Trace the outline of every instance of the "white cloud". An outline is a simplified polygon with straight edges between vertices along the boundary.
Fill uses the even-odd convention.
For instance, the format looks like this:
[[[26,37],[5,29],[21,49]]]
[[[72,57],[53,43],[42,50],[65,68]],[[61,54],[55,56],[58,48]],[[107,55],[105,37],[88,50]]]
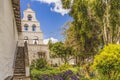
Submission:
[[[44,44],[48,44],[49,40],[51,40],[53,44],[54,43],[58,42],[58,39],[53,38],[52,36],[51,38],[45,39],[43,41]]]
[[[64,9],[62,8],[62,4],[61,0],[32,0],[34,1],[38,1],[42,3],[50,4],[54,4],[54,7],[52,8],[50,8],[50,10],[58,13],[61,13],[61,15],[65,15],[65,14],[69,13],[70,9]]]

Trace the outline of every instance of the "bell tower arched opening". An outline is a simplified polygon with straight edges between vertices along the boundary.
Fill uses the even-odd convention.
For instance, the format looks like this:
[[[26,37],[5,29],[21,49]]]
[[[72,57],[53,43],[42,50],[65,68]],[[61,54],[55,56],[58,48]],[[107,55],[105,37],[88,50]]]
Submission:
[[[36,24],[32,25],[32,31],[34,31],[35,33],[36,29],[36,25],[34,25]]]
[[[36,35],[33,39],[33,44],[38,44],[39,39]]]
[[[28,31],[28,25],[26,23],[24,26],[24,31]]]
[[[32,21],[32,16],[29,14],[27,18],[28,18],[28,21]]]

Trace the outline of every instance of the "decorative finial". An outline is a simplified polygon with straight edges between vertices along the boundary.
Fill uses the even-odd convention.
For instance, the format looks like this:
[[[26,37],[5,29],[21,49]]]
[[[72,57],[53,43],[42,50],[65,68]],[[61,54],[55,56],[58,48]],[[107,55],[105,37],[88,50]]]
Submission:
[[[28,5],[28,8],[30,8],[30,4],[28,3],[27,7]]]

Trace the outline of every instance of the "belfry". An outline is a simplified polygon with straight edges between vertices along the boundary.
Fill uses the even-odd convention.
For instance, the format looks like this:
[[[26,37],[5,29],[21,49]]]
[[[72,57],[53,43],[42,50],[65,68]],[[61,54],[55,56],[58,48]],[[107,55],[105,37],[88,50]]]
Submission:
[[[18,40],[19,44],[17,45],[22,46],[23,46],[26,41],[28,46],[29,64],[30,63],[31,65],[32,61],[34,61],[39,58],[42,57],[46,58],[46,59],[49,63],[49,52],[48,45],[43,44],[43,34],[40,28],[40,23],[37,19],[36,17],[36,13],[30,8],[30,4],[28,4],[28,8],[27,9],[23,11],[23,17],[21,21],[22,28],[21,33],[20,31],[18,36],[19,42]]]

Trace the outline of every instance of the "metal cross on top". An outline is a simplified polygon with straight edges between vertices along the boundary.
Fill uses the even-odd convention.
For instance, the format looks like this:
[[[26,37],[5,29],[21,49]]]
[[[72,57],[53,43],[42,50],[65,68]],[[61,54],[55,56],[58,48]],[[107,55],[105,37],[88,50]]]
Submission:
[[[30,8],[30,4],[29,3],[27,4],[28,8]]]

